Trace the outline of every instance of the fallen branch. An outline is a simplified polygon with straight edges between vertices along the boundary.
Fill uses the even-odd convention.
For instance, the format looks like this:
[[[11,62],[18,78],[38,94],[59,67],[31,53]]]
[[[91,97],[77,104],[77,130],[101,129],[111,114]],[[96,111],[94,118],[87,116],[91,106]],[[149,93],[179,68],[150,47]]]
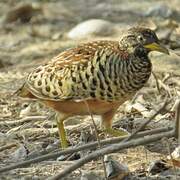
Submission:
[[[95,132],[96,139],[98,143],[98,148],[101,149],[101,145],[100,141],[101,141],[99,136],[97,127],[93,117],[93,114],[91,112],[88,104],[87,101],[84,101],[90,116],[93,123],[94,128]],[[106,168],[104,160],[104,157],[101,157],[102,159],[103,168],[104,172],[105,180],[109,179],[107,177],[107,175]]]
[[[33,121],[42,120],[46,120],[49,118],[46,116],[26,116],[28,117],[24,117],[24,118],[12,121],[13,120],[9,121],[4,121],[0,122],[0,126],[14,126],[12,125],[16,126],[21,125],[28,122]]]
[[[174,136],[175,133],[174,130],[169,132],[157,134],[156,135],[148,136],[134,140],[131,140],[127,142],[122,142],[115,144],[112,145],[95,151],[81,159],[76,161],[75,163],[59,173],[54,176],[50,178],[47,179],[49,180],[58,180],[65,177],[75,170],[79,168],[85,164],[93,160],[103,156],[107,154],[114,153],[120,151],[120,150],[129,148],[134,147],[141,145],[143,145],[157,141],[165,137],[169,138]]]
[[[20,162],[10,165],[0,168],[0,173],[4,172],[18,168],[19,168],[23,167],[28,166],[34,163],[38,163],[42,161],[48,160],[49,159],[53,159],[58,157],[62,155],[65,155],[73,153],[84,150],[89,149],[87,150],[93,149],[98,146],[98,142],[96,141],[97,142],[93,142],[77,147],[69,148],[65,150],[62,151],[49,154],[43,155],[39,157],[32,159]],[[171,127],[168,127],[164,128],[158,128],[153,130],[149,130],[136,134],[134,138],[138,138],[154,134],[165,132],[172,130],[172,128]],[[117,143],[123,140],[128,137],[116,137],[114,138],[109,138],[100,142],[102,146],[103,145],[107,145]],[[49,151],[45,152],[43,150],[42,154],[49,153]]]

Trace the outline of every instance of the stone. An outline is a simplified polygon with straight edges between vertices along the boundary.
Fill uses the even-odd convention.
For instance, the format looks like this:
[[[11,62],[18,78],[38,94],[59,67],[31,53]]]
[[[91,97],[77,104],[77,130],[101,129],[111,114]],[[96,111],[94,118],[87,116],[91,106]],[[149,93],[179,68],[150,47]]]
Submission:
[[[112,23],[111,22],[100,19],[92,19],[85,21],[77,25],[69,31],[68,35],[67,33],[68,38],[73,39],[82,39],[86,38],[90,36],[106,36],[112,34],[114,30],[115,25]]]

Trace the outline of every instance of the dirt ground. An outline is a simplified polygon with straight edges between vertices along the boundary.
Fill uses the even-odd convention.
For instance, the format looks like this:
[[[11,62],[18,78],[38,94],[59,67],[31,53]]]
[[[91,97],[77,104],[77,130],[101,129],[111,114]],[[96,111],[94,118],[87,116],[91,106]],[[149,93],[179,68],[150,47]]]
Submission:
[[[53,111],[34,101],[20,98],[12,95],[16,90],[21,87],[28,73],[39,65],[46,62],[59,53],[68,48],[73,47],[80,43],[100,39],[107,39],[118,40],[121,36],[121,31],[129,27],[139,25],[146,26],[155,30],[163,44],[170,49],[170,56],[154,52],[149,55],[152,60],[154,76],[152,75],[148,83],[143,89],[139,91],[134,99],[121,106],[115,117],[115,127],[122,127],[127,129],[131,133],[143,123],[142,119],[146,119],[162,105],[166,96],[172,100],[165,110],[161,113],[148,125],[146,129],[150,129],[162,127],[173,127],[175,116],[174,104],[180,96],[180,1],[178,0],[151,0],[147,1],[141,0],[137,1],[133,0],[54,0],[31,0],[27,1],[9,0],[1,0],[0,3],[0,168],[7,165],[42,155],[43,150],[54,147],[52,152],[58,150],[58,135]],[[155,142],[149,145],[132,148],[113,154],[113,157],[121,163],[127,165],[130,171],[130,175],[126,179],[176,179],[180,178],[180,169],[176,168],[176,172],[171,165],[167,163],[168,168],[152,175],[148,173],[148,169],[151,163],[161,159],[166,160],[168,155],[178,146],[177,140],[173,138],[168,139],[163,139],[159,142]],[[75,162],[77,157],[71,160],[57,161],[53,159],[34,164],[30,166],[13,170],[0,174],[0,179],[45,179],[54,175]],[[101,19],[110,22],[114,28],[111,34],[104,35],[102,30],[98,33],[93,33],[86,37],[82,38],[71,38],[67,35],[76,25],[90,19]],[[68,133],[68,137],[72,145],[77,145],[81,139],[79,137],[82,130],[91,132],[92,122],[90,117],[74,117],[66,123],[66,128]],[[103,176],[103,170],[101,161],[97,160],[89,163],[72,173],[68,179],[80,179],[81,175],[81,171],[86,172],[93,172]],[[94,118],[98,125],[99,118]],[[88,29],[93,27],[86,27],[84,31]]]

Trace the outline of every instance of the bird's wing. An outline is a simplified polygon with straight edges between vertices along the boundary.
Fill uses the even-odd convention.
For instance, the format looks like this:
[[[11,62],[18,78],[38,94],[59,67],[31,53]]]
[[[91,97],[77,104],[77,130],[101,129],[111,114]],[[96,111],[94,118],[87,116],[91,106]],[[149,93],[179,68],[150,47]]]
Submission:
[[[76,100],[87,99],[95,98],[95,95],[92,94],[90,85],[93,81],[95,86],[97,84],[93,78],[93,73],[91,72],[92,66],[95,70],[95,66],[93,63],[97,58],[101,58],[102,54],[115,52],[118,53],[118,42],[110,41],[98,41],[96,42],[88,43],[65,51],[61,53],[56,57],[55,57],[45,65],[40,66],[31,73],[29,75],[26,82],[26,88],[35,96],[42,99],[46,99],[50,100],[59,101],[67,99],[72,99]]]

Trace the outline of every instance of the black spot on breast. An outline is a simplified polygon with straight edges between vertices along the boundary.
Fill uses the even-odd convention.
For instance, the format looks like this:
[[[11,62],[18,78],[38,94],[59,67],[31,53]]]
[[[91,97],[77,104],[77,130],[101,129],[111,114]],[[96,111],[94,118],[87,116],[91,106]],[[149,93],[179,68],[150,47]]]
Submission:
[[[101,91],[100,94],[103,98],[104,95],[104,92]]]
[[[114,78],[117,79],[118,77],[117,71],[114,67],[115,71],[114,69]]]
[[[40,85],[41,87],[42,83],[39,79],[38,84],[39,87]]]
[[[97,85],[97,81],[94,77],[92,80],[93,85],[96,86]]]
[[[81,82],[83,81],[82,74],[79,74],[79,78]]]
[[[128,75],[126,77],[128,82],[130,82],[131,77]]]
[[[113,81],[116,86],[118,86],[118,83],[116,78],[114,81]]]
[[[91,71],[92,75],[94,72],[94,68],[95,67],[91,66]]]
[[[48,70],[47,68],[47,72],[51,72],[53,70],[49,68]]]
[[[101,64],[99,64],[99,69],[105,78],[105,69],[103,65]]]
[[[76,83],[76,78],[74,77],[72,77],[72,81]]]
[[[59,79],[58,84],[60,86],[62,86],[62,83]]]
[[[82,83],[82,87],[85,89],[87,89],[87,88],[85,84],[86,83]]]
[[[102,90],[106,90],[105,89],[102,82],[100,80],[100,87]]]
[[[107,96],[110,98],[112,98],[112,95],[109,93],[107,93]]]
[[[99,80],[100,88],[103,90],[105,90],[105,87],[104,86],[101,78],[102,78],[100,74],[100,72],[98,72],[97,75]]]
[[[59,95],[58,94],[58,92],[56,90],[51,93],[55,96]]]
[[[53,77],[53,75],[50,75],[50,81],[52,81]]]
[[[105,84],[108,86],[109,85],[109,81],[107,81],[106,77],[105,80]]]
[[[90,96],[95,98],[96,96],[95,97],[95,92],[90,92]]]
[[[77,66],[77,71],[80,71],[80,66]]]
[[[71,89],[74,93],[75,91],[75,87],[73,86],[71,86]]]
[[[108,86],[108,91],[112,93],[112,88],[111,90],[110,86]]]
[[[35,73],[39,73],[41,70],[39,67],[35,72]]]
[[[89,80],[89,76],[90,77],[87,73],[87,71],[85,75],[87,80]]]
[[[144,80],[141,80],[142,85],[143,84],[147,82],[147,79],[142,79]]]
[[[109,63],[109,75],[110,79],[112,75],[112,67],[113,63],[112,65],[112,59]]]
[[[50,92],[50,86],[46,86],[46,91],[49,92]]]
[[[98,63],[100,61],[100,57],[98,56],[96,60]]]

